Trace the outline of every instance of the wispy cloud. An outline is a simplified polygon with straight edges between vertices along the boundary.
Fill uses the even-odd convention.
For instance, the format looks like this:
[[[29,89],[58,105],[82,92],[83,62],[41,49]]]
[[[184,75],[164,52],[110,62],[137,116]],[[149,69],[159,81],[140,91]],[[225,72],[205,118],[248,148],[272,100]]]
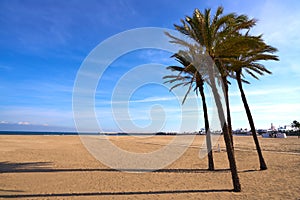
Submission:
[[[300,24],[299,20],[300,15],[299,10],[294,7],[290,6],[294,4],[291,2],[288,4],[282,1],[265,0],[261,5],[258,12],[257,17],[259,20],[256,30],[257,32],[264,33],[264,38],[270,43],[274,45],[287,46],[293,46],[297,48],[298,44],[300,44],[300,40],[298,34],[300,30]]]
[[[5,29],[17,39],[18,43],[14,44],[22,44],[22,47],[35,52],[59,46],[72,45],[72,42],[83,42],[80,36],[82,34],[86,37],[91,35],[87,32],[100,32],[107,28],[115,28],[115,23],[126,22],[126,17],[133,16],[137,13],[132,5],[128,2],[120,1],[113,1],[113,2],[105,0],[100,2],[92,0],[84,3],[75,1],[65,2],[44,2],[43,5],[38,3],[22,2],[17,1],[11,2],[1,2],[0,22],[3,29]],[[80,34],[78,31],[80,28]]]
[[[168,64],[172,61],[174,62],[172,58],[169,57],[172,56],[173,53],[172,52],[168,52],[161,50],[151,49],[147,49],[142,51],[141,51],[138,56],[142,59],[146,61],[148,62],[146,63],[155,63],[164,64]]]
[[[21,122],[16,123],[19,125],[30,125],[30,122],[25,121],[21,121]]]
[[[124,104],[137,103],[151,103],[155,102],[172,101],[177,100],[177,98],[175,97],[165,97],[161,96],[163,97],[150,97],[142,99],[137,100],[121,101],[107,101],[103,103],[109,104],[113,104],[111,105],[118,104],[122,104],[126,105]]]
[[[28,122],[19,122],[17,123],[0,123],[0,131],[34,131],[51,132],[55,131],[55,132],[59,131],[74,132],[76,131],[76,129],[71,127],[57,126],[50,126],[46,124],[32,124]]]
[[[9,71],[13,69],[13,67],[6,65],[0,65],[0,70],[2,70]]]
[[[262,95],[266,97],[265,95],[271,95],[269,96],[276,95],[291,94],[295,94],[300,92],[300,87],[298,86],[294,87],[286,88],[276,88],[260,89],[248,90],[245,92],[247,96],[262,96]],[[240,96],[240,91],[233,91],[235,92],[230,91],[229,94],[232,97],[236,96]]]
[[[64,124],[67,126],[73,126],[73,115],[72,111],[47,108],[27,107],[16,106],[4,107],[2,105],[1,109],[0,118],[1,119],[5,122],[14,123],[18,123],[22,125],[37,124],[55,124]]]

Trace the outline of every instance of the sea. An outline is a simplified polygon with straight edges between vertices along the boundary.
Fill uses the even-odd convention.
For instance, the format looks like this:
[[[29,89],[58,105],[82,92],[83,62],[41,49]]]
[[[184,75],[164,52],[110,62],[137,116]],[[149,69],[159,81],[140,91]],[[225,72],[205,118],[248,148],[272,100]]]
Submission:
[[[0,131],[0,135],[79,135],[78,132],[53,132],[37,131]],[[98,133],[90,133],[89,134],[95,135]]]
[[[134,136],[132,135],[140,136],[144,136],[163,135],[194,135],[196,134],[192,134],[180,133],[179,134],[173,133],[166,133],[162,132],[154,133],[106,133],[86,132],[82,133],[76,132],[72,132],[54,131],[12,131],[0,131],[0,135],[97,135],[116,136],[127,136],[129,135]]]
[[[49,132],[45,131],[0,131],[0,135],[98,135],[115,136],[119,136],[138,135],[145,135],[143,136],[150,135],[160,135],[160,133],[105,133],[87,132],[81,133],[77,132],[73,132],[53,131]]]

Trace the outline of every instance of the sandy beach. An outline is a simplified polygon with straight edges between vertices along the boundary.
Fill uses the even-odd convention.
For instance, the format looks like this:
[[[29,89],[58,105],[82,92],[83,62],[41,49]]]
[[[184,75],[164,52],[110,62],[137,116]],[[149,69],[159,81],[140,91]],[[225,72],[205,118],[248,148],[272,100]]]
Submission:
[[[139,173],[132,173],[117,171],[106,166],[94,158],[86,149],[78,136],[40,136],[0,135],[0,198],[31,199],[300,199],[300,139],[291,136],[286,139],[266,138],[259,138],[265,159],[269,169],[265,171],[260,171],[257,157],[252,138],[248,136],[234,136],[236,160],[243,192],[238,193],[232,192],[231,178],[223,139],[219,141],[221,152],[214,148],[214,156],[216,171],[212,172],[207,171],[207,158],[199,158],[199,149],[205,137],[198,135],[182,157],[163,169],[155,172]],[[137,137],[123,136],[112,136],[108,138],[115,144],[126,151],[137,152],[149,152],[157,150],[167,144],[174,136]]]

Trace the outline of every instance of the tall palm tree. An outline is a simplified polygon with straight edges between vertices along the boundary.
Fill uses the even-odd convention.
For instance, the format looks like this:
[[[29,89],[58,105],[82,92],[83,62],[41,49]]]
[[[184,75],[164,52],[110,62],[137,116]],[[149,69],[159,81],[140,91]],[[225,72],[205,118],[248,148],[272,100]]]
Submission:
[[[228,56],[228,53],[236,49],[233,45],[229,52],[228,49],[220,48],[218,47],[228,46],[232,41],[239,32],[243,30],[246,30],[254,26],[256,21],[253,19],[249,20],[247,16],[243,15],[236,15],[234,12],[223,16],[223,8],[219,6],[216,12],[211,20],[211,9],[206,9],[202,14],[197,8],[194,12],[193,17],[186,17],[185,21],[181,19],[182,25],[175,25],[175,28],[180,32],[190,37],[198,43],[206,48],[207,53],[210,55],[216,64],[221,74],[225,96],[225,99],[227,115],[228,129],[232,145],[233,147],[232,129],[230,111],[228,91],[228,71],[222,60],[224,55]]]
[[[172,56],[184,67],[178,66],[170,66],[166,68],[179,73],[176,75],[165,76],[164,79],[170,79],[164,83],[174,83],[180,80],[180,83],[174,85],[171,90],[177,87],[189,85],[189,87],[183,100],[183,104],[193,85],[194,85],[194,90],[196,93],[199,91],[201,97],[202,103],[206,135],[206,141],[208,157],[208,169],[212,171],[214,168],[213,153],[212,151],[211,136],[208,117],[207,107],[205,95],[204,91],[204,87],[205,79],[203,75],[199,73],[201,66],[197,66],[189,61],[196,60],[190,57],[196,54],[193,53],[189,55],[186,51],[180,51]]]
[[[246,35],[240,37],[243,37],[243,46],[242,51],[238,57],[229,60],[229,64],[235,73],[235,78],[237,82],[241,95],[242,102],[243,102],[246,113],[251,130],[252,134],[256,147],[260,163],[260,170],[266,170],[267,166],[264,160],[259,143],[257,136],[253,118],[249,107],[243,87],[242,82],[250,83],[242,78],[243,76],[244,78],[243,71],[249,74],[256,79],[258,79],[256,74],[261,75],[265,73],[271,74],[272,73],[261,64],[257,62],[261,61],[272,60],[278,61],[279,60],[277,56],[272,54],[277,51],[277,49],[264,43],[261,36],[253,37],[255,36],[249,36],[247,32]]]
[[[230,166],[234,188],[235,191],[240,191],[241,189],[237,172],[233,148],[232,134],[230,134],[231,130],[231,124],[228,91],[228,82],[227,78],[229,74],[225,64],[223,63],[223,59],[230,56],[231,50],[224,51],[225,47],[229,46],[234,41],[236,36],[240,35],[240,31],[249,29],[255,24],[255,20],[249,20],[247,16],[243,15],[237,15],[234,13],[223,15],[223,8],[219,7],[217,10],[215,15],[211,18],[211,9],[205,9],[204,15],[197,8],[194,12],[192,17],[186,17],[185,20],[181,20],[182,25],[174,25],[177,30],[190,38],[196,43],[205,48],[206,53],[212,58],[221,74],[225,95],[228,125],[224,119],[224,113],[220,103],[220,99],[216,98],[216,105],[218,109],[219,119],[224,121],[223,130],[224,139],[226,144],[227,154]],[[169,35],[174,41],[174,43],[180,43],[174,36]],[[214,92],[215,84],[213,78],[211,78],[212,88]],[[236,47],[232,46],[235,52],[239,50]],[[215,96],[216,89],[214,93]]]

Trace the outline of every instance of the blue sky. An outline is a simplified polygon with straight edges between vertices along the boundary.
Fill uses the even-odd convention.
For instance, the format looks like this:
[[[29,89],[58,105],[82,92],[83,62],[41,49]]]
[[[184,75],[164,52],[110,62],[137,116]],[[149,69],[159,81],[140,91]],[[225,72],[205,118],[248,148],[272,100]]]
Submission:
[[[147,1],[134,0],[66,1],[32,1],[0,0],[0,92],[1,96],[0,105],[0,130],[75,130],[72,108],[72,94],[74,82],[78,71],[83,61],[94,48],[100,43],[111,36],[130,29],[144,27],[159,27],[173,29],[173,23],[178,24],[184,16],[192,14],[194,8],[210,8],[214,11],[220,5],[224,6],[226,13],[235,12],[259,19],[258,23],[252,33],[257,34],[263,33],[265,41],[278,49],[279,62],[270,62],[264,63],[274,74],[262,77],[259,81],[249,78],[251,85],[246,85],[245,90],[257,128],[268,128],[272,122],[276,126],[289,124],[294,120],[300,120],[300,83],[299,59],[300,45],[300,3],[296,0],[283,1],[279,0],[229,1],[200,1],[159,0]],[[190,124],[199,118],[197,128],[203,127],[202,116],[201,103],[195,110],[195,102],[189,99],[184,106],[189,112],[188,118],[192,119],[181,130],[177,125],[182,123],[179,110],[180,100],[168,91],[168,87],[160,84],[148,84],[139,88],[130,96],[130,100],[126,108],[134,124],[146,131],[145,127],[153,122],[157,121],[161,131],[173,131],[182,130],[191,131]],[[119,131],[122,124],[121,130],[134,131],[131,127],[126,127],[127,121],[122,116],[124,107],[115,106],[117,112],[113,115],[111,97],[118,81],[131,70],[143,64],[156,63],[163,65],[153,78],[157,80],[168,72],[163,67],[175,63],[170,57],[170,53],[157,50],[146,49],[121,56],[109,67],[100,81],[96,93],[96,113],[98,121],[103,131]],[[234,129],[249,127],[247,121],[235,82],[232,79],[230,89],[230,99]],[[135,77],[143,77],[144,73],[137,71]]]

